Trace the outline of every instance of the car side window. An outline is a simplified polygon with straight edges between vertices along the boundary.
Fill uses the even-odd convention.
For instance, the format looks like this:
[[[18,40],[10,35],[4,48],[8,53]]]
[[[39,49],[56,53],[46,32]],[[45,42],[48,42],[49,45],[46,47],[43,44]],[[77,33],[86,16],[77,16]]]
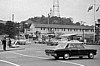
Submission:
[[[64,48],[68,48],[69,46],[69,44],[66,44],[68,45]]]
[[[83,48],[85,47],[81,44],[77,44],[76,47],[79,48]]]
[[[69,44],[69,48],[74,48],[75,47],[74,44]]]

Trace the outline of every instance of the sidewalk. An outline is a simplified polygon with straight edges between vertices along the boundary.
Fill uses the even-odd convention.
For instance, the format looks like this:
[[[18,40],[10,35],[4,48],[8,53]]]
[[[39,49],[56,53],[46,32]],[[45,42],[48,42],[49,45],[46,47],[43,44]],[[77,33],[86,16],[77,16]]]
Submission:
[[[8,44],[7,46],[6,44],[6,50],[9,51],[13,51],[20,50],[24,50],[25,49],[25,45],[19,45],[19,47],[15,48],[9,48]],[[3,50],[3,46],[0,40],[0,52],[1,52],[5,51]],[[27,41],[27,42],[26,46],[27,45],[31,43],[28,39]]]
[[[17,48],[9,48],[9,46],[6,46],[6,50],[9,51],[13,51],[20,50],[24,50],[25,48],[25,47],[21,45],[22,46],[20,46]],[[3,45],[0,44],[0,52],[5,52],[3,49]]]

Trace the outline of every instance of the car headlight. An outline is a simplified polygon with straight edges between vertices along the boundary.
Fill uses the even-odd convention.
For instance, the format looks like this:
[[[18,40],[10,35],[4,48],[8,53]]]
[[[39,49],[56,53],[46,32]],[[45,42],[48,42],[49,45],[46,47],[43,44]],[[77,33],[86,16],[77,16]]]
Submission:
[[[56,52],[55,54],[54,52],[54,56],[57,56]]]

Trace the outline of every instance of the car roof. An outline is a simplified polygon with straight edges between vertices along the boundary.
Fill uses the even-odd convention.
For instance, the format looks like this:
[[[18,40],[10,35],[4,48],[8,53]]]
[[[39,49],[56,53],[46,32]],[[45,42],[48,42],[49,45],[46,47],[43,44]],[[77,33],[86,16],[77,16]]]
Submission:
[[[68,43],[77,43],[80,44],[85,42],[81,42],[77,40],[72,40],[67,42]]]
[[[70,44],[72,43],[77,44],[81,44],[85,42],[81,42],[77,40],[73,40],[67,41],[68,40],[64,41],[57,42],[59,43],[63,43]]]

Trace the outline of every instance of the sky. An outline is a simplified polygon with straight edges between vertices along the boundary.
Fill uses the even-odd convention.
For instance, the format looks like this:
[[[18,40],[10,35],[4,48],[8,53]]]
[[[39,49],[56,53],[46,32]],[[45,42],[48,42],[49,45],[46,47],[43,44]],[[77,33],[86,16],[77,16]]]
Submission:
[[[0,20],[5,20],[3,21],[11,20],[12,15],[13,13],[15,15],[15,19],[13,19],[17,22],[24,21],[28,19],[29,18],[43,15],[46,16],[47,16],[50,11],[50,8],[53,8],[53,0],[0,0]],[[87,22],[84,24],[90,25],[94,25],[94,11],[93,9],[88,12],[89,5],[90,7],[93,3],[94,5],[94,0],[59,0],[59,6],[60,16],[63,17],[67,17],[65,18],[72,17],[74,22],[82,21]],[[99,11],[95,13],[96,17],[95,20],[100,19],[100,9]],[[96,0],[96,4],[99,4],[100,4],[100,0]],[[97,5],[96,6],[96,10],[98,7],[99,6],[100,8],[100,5]]]

